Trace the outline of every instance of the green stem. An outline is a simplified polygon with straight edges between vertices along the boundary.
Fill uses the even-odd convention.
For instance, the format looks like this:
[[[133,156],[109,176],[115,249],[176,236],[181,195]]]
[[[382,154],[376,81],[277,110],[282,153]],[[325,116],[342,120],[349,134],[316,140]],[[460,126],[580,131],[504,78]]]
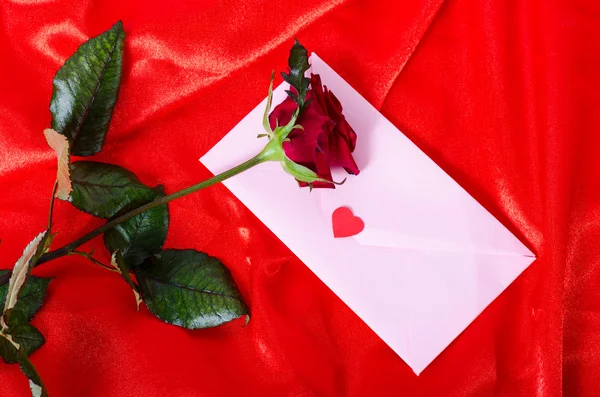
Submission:
[[[117,272],[119,271],[115,268],[105,264],[98,260],[94,258],[92,253],[89,253],[75,250],[70,254],[75,255],[79,255],[86,258],[93,263],[107,270],[114,271],[112,272]]]
[[[151,202],[110,221],[76,240],[62,247],[42,255],[34,266],[38,266],[42,264],[66,255],[73,254],[78,247],[103,233],[108,230],[131,218],[144,212],[205,188],[225,180],[251,168],[265,161],[269,160],[268,152],[264,150],[260,154],[243,163],[209,179],[166,196],[160,197]]]
[[[47,228],[49,233],[51,232],[52,224],[53,211],[55,199],[55,195],[58,187],[58,180],[57,180],[54,185],[54,186],[52,190],[52,195],[51,195],[49,211]]]

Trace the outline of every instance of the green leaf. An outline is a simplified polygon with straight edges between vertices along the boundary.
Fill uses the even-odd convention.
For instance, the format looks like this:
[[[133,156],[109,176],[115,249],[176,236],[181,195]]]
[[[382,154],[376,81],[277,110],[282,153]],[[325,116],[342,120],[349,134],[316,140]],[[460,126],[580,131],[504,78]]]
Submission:
[[[46,342],[44,337],[39,330],[29,323],[27,315],[19,311],[13,310],[8,323],[8,333],[13,339],[25,352],[29,356]],[[19,361],[19,354],[17,348],[11,342],[4,338],[0,338],[0,355],[6,363],[11,364]]]
[[[123,51],[125,35],[121,21],[117,21],[111,29],[81,45],[78,49],[65,63],[58,71],[53,81],[53,90],[50,108],[52,115],[52,128],[61,134],[67,137],[71,145],[71,154],[81,156],[88,156],[99,152],[103,146],[118,95],[121,80]]]
[[[191,329],[215,327],[239,317],[248,314],[248,309],[243,300],[228,269],[217,259],[204,253],[192,250],[171,250],[163,251],[149,258],[134,271],[142,293],[142,298],[152,313],[165,322]]]
[[[296,91],[297,95],[291,91],[286,91],[291,98],[297,103],[300,109],[302,109],[306,103],[306,96],[309,88],[310,80],[304,76],[306,71],[310,68],[308,61],[308,54],[306,49],[296,40],[290,51],[290,55],[288,59],[289,72],[287,73],[282,72],[281,74],[284,80],[292,86]]]
[[[18,300],[14,309],[25,314],[29,321],[41,307],[44,299],[47,288],[52,278],[42,278],[34,276],[30,276],[27,280],[21,292]],[[0,303],[4,305],[8,288],[8,284],[4,284],[0,286]],[[8,270],[0,270],[0,276],[11,272]]]
[[[0,270],[0,277],[10,274],[9,282],[0,286],[0,300],[4,307],[1,320],[2,328],[0,332],[0,356],[8,363],[19,362],[18,349],[22,349],[26,354],[30,354],[44,344],[45,340],[42,334],[28,322],[41,307],[47,287],[51,280],[37,277],[30,277],[29,272],[39,258],[48,248],[53,236],[46,230],[33,239],[25,248],[23,254],[16,263],[12,271],[6,270]]]
[[[49,397],[39,374],[34,366],[29,359],[25,349],[13,340],[12,336],[0,332],[0,346],[4,346],[4,344],[10,344],[17,352],[17,358],[21,368],[21,370],[28,378],[32,397]]]
[[[162,247],[166,239],[169,225],[169,216],[167,204],[166,204],[141,213],[109,230],[104,233],[104,242],[109,252],[113,253],[119,251],[125,261],[130,268],[134,267],[138,265],[151,255],[157,253]],[[161,186],[154,190],[155,197],[146,201],[149,202],[160,196],[165,196]],[[114,216],[116,217],[129,210],[125,207],[125,211],[121,211]],[[137,204],[139,205],[146,204],[145,202]]]
[[[71,174],[73,189],[71,196],[71,202],[76,208],[93,215],[108,219],[114,216],[124,208],[135,208],[152,200],[158,195],[153,189],[141,183],[134,173],[116,165],[96,162],[80,161],[73,163]]]
[[[35,265],[40,256],[46,251],[49,246],[53,236],[46,230],[36,236],[25,248],[22,255],[17,261],[13,268],[9,281],[5,297],[4,308],[0,320],[0,324],[3,330],[7,327],[7,323],[10,318],[12,312],[17,303],[21,293],[29,276],[31,270]]]
[[[139,287],[132,279],[130,273],[130,268],[125,261],[123,257],[119,251],[117,251],[112,254],[111,261],[111,265],[121,274],[123,278],[132,289],[134,296],[136,300],[137,309],[139,312],[139,307],[143,300],[142,300],[140,291]]]
[[[19,360],[21,371],[28,377],[30,389],[33,397],[48,397],[48,393],[42,380],[34,365],[32,364],[23,348],[19,348]]]
[[[164,192],[161,187],[153,189],[141,183],[133,173],[121,167],[110,164],[94,162],[80,161],[72,164],[72,178],[73,190],[71,196],[71,201],[78,209],[99,217],[113,219],[133,209],[150,202],[160,196],[164,196]],[[104,237],[105,244],[111,253],[119,251],[129,266],[134,267],[138,265],[149,256],[159,251],[166,240],[169,222],[168,205],[163,205],[138,215],[105,232]]]

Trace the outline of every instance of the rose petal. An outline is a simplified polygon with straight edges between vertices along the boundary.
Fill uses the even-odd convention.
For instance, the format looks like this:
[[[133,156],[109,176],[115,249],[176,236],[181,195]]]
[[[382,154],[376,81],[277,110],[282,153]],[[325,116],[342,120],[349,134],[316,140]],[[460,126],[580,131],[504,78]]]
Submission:
[[[342,116],[343,108],[341,104],[335,95],[325,85],[324,90],[324,96],[327,100],[325,104],[328,110],[327,110],[330,117],[334,116]]]
[[[314,96],[313,97],[318,103],[324,115],[330,117],[327,108],[323,88],[319,74],[311,74],[311,91]]]
[[[329,142],[331,166],[342,166],[348,174],[358,175],[360,171],[351,153],[351,151],[346,142],[341,136],[334,132],[330,136]]]
[[[325,98],[329,113],[330,116],[336,124],[334,130],[346,140],[351,152],[355,150],[357,135],[347,121],[345,117],[342,113],[342,108],[341,104],[335,95],[325,87]]]
[[[327,142],[326,138],[319,140],[320,135],[327,137],[331,133],[334,123],[322,113],[321,109],[317,101],[311,100],[301,114],[296,123],[302,125],[303,129],[294,129],[288,136],[290,142],[284,142],[283,147],[287,156],[293,161],[308,167],[312,169],[315,168],[315,152],[319,147],[319,142]],[[289,97],[274,109],[270,116],[270,122],[273,129],[275,126],[275,119],[279,120],[279,125],[289,122],[297,106]],[[310,90],[307,97],[314,100],[314,93]]]
[[[280,126],[286,125],[290,121],[293,114],[297,107],[297,105],[288,95],[283,102],[276,106],[269,116],[269,120],[271,129],[274,130],[278,124]]]

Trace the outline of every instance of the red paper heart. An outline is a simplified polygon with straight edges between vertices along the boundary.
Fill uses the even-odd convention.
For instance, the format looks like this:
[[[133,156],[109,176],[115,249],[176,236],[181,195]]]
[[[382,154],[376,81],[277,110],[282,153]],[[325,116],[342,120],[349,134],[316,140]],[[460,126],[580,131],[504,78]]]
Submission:
[[[332,224],[334,237],[339,238],[348,237],[356,235],[364,229],[364,222],[359,217],[355,216],[350,208],[346,207],[339,207],[332,213]]]

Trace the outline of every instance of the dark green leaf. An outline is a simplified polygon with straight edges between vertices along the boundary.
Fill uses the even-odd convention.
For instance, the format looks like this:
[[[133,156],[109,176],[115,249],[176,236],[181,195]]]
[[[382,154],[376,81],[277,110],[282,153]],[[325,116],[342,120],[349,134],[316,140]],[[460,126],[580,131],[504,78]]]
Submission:
[[[29,321],[37,311],[41,308],[47,288],[51,280],[50,278],[42,278],[34,276],[29,276],[21,292],[18,300],[14,309],[15,311],[19,311],[25,314]],[[8,288],[8,284],[4,284],[0,286],[0,302],[3,307]],[[0,276],[11,272],[8,270],[0,270]]]
[[[40,257],[50,247],[52,236],[47,229],[34,238],[25,248],[22,255],[18,260],[12,270],[5,295],[4,309],[0,318],[0,327],[5,330],[13,310],[17,304],[22,291],[26,284],[30,274],[31,270],[35,265]]]
[[[53,81],[53,90],[50,108],[52,115],[52,128],[69,139],[71,146],[71,155],[87,156],[99,152],[102,148],[117,99],[121,80],[122,68],[123,47],[125,34],[120,20],[112,28],[100,35],[89,40],[80,46],[76,53],[72,55],[58,71]]]
[[[33,397],[49,397],[46,389],[38,372],[35,367],[31,362],[28,357],[25,351],[21,348],[19,351],[19,361],[22,372],[28,377],[29,381],[30,389]]]
[[[104,242],[109,252],[113,253],[119,251],[125,261],[130,268],[134,267],[138,265],[151,255],[160,251],[166,239],[168,230],[169,220],[168,208],[166,204],[144,212],[128,220],[109,230],[104,233]],[[155,196],[149,202],[160,196],[165,196],[162,187],[154,190]],[[116,214],[115,218],[128,210],[126,207],[125,210]],[[138,205],[145,204],[140,202]]]
[[[293,91],[286,91],[291,98],[296,102],[301,110],[305,105],[306,95],[307,95],[310,82],[310,79],[305,77],[305,73],[310,67],[308,60],[308,54],[306,49],[296,40],[291,50],[288,60],[289,71],[286,73],[282,72],[281,74],[284,80],[292,86],[299,95],[295,95]]]
[[[228,269],[217,259],[200,252],[192,250],[164,250],[148,259],[134,271],[142,293],[142,298],[150,310],[159,318],[168,323],[191,329],[214,327],[249,313],[243,300]]]
[[[130,273],[131,268],[129,266],[124,260],[122,255],[118,250],[112,254],[111,265],[116,268],[118,272],[122,275],[124,279],[127,283],[134,291],[139,292],[139,288],[136,283],[132,279]]]
[[[12,364],[18,362],[18,350],[8,339],[4,337],[0,337],[0,357],[2,357],[3,361],[8,364]]]
[[[154,190],[141,183],[134,173],[116,165],[96,162],[79,161],[72,164],[72,174],[71,174],[73,189],[71,196],[72,203],[79,209],[90,214],[107,219],[112,217],[125,208],[134,208],[153,200],[157,194]]]
[[[130,273],[130,268],[119,251],[113,253],[111,261],[111,265],[116,268],[123,278],[132,289],[136,301],[138,311],[140,306],[142,302],[141,295],[139,287],[132,279]]]
[[[285,90],[285,91],[290,97],[294,102],[298,102],[298,98],[295,92],[291,90]]]
[[[0,346],[8,344],[14,348],[17,352],[17,359],[20,365],[22,371],[28,378],[31,392],[33,397],[47,397],[48,395],[38,372],[29,359],[27,353],[23,347],[16,344],[11,336],[0,332]]]
[[[73,204],[79,209],[94,215],[109,219],[117,217],[133,209],[150,202],[165,193],[159,188],[153,189],[141,183],[133,173],[121,167],[103,163],[79,161],[72,164],[72,177],[73,191],[71,196]],[[167,204],[138,215],[105,232],[104,237],[105,244],[111,253],[118,251],[122,254],[129,267],[133,267],[138,265],[149,256],[159,251],[164,243],[167,235],[169,220]]]
[[[12,336],[13,340],[20,345],[27,355],[30,355],[45,343],[44,337],[39,330],[29,323],[26,315],[19,311],[13,310],[8,323],[8,329],[7,333]],[[11,342],[4,338],[0,338],[0,355],[6,363],[12,364],[19,361],[18,352],[16,348]]]

